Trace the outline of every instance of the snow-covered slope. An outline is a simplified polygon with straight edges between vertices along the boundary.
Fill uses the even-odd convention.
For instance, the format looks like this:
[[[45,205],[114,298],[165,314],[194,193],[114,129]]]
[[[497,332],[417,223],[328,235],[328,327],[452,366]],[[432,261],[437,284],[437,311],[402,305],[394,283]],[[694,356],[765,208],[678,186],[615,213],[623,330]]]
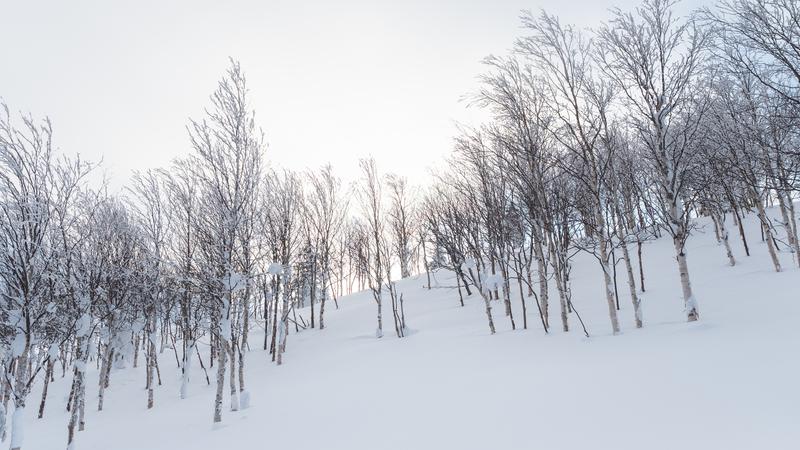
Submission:
[[[456,291],[445,287],[423,290],[424,276],[401,281],[410,333],[405,339],[396,339],[388,328],[383,339],[374,338],[375,306],[368,292],[341,298],[339,309],[329,308],[324,331],[312,330],[290,335],[284,366],[274,366],[259,345],[264,336],[257,330],[250,337],[255,349],[247,354],[247,384],[252,396],[250,409],[225,413],[223,426],[212,427],[213,384],[208,387],[197,363],[188,400],[178,400],[177,364],[170,349],[161,354],[162,385],[157,389],[155,409],[145,410],[144,368],[114,370],[103,412],[96,412],[97,371],[90,371],[87,395],[87,430],[79,434],[77,448],[84,450],[265,449],[603,449],[791,449],[800,443],[800,375],[798,321],[800,317],[800,274],[788,252],[781,255],[786,272],[774,273],[752,217],[746,226],[752,255],[746,258],[737,234],[730,237],[739,265],[729,268],[723,249],[716,244],[710,223],[688,241],[689,262],[702,320],[688,325],[683,319],[680,287],[670,241],[662,240],[646,244],[644,254],[647,293],[643,295],[645,329],[635,330],[623,272],[620,277],[622,335],[612,336],[601,289],[601,274],[590,256],[578,256],[574,271],[574,302],[593,336],[585,339],[573,315],[571,333],[561,333],[555,309],[553,331],[545,336],[533,308],[529,308],[528,329],[512,331],[499,302],[493,307],[499,334],[489,335],[481,299],[475,294],[460,308]],[[54,383],[44,419],[35,419],[40,388],[32,392],[25,448],[32,450],[65,448],[67,415],[64,411],[70,376]],[[437,273],[438,286],[453,286],[451,274]],[[514,296],[514,312],[521,329],[519,297]]]

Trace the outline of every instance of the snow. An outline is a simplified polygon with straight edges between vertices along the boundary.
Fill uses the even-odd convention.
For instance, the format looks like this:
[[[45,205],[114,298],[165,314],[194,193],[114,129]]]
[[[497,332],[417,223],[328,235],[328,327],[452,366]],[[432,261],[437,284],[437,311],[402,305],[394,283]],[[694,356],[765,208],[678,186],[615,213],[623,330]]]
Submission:
[[[240,408],[242,409],[246,409],[250,407],[250,395],[249,391],[245,390],[240,393]]]
[[[12,424],[10,442],[10,448],[14,449],[21,448],[24,441],[24,428],[23,423],[25,415],[25,407],[21,406],[19,407],[15,407],[12,414]]]
[[[26,344],[26,335],[22,330],[18,329],[11,344],[11,354],[12,358],[16,358],[23,354],[25,350]]]
[[[502,288],[502,277],[499,272],[494,274],[489,273],[485,273],[483,277],[484,281],[484,288],[487,293],[494,290]]]
[[[277,275],[281,274],[283,270],[283,266],[279,263],[272,263],[268,268],[267,272],[271,275]]]
[[[90,334],[91,328],[91,316],[87,311],[82,314],[78,321],[76,325],[76,336],[80,337],[84,337]]]
[[[462,270],[466,272],[477,267],[477,265],[476,261],[472,258],[467,258],[463,264],[462,265]]]
[[[247,284],[247,278],[245,275],[238,273],[232,272],[225,276],[222,280],[226,290],[234,292],[240,291],[246,288]]]
[[[696,298],[692,295],[686,300],[684,309],[684,313],[688,315],[690,312],[694,310],[699,312],[698,302],[697,302]]]
[[[642,297],[644,328],[637,331],[622,269],[619,273],[622,334],[612,337],[600,272],[594,259],[580,254],[573,270],[573,302],[586,322],[592,338],[584,338],[576,318],[570,315],[571,333],[562,333],[558,325],[546,336],[529,302],[528,330],[512,331],[500,308],[493,308],[497,335],[488,335],[483,301],[477,293],[465,298],[466,308],[460,306],[452,274],[439,271],[434,277],[442,288],[424,289],[425,275],[397,282],[398,292],[403,293],[407,320],[414,327],[405,339],[396,339],[390,325],[383,339],[374,339],[376,305],[370,291],[340,298],[340,309],[326,310],[326,329],[297,332],[291,327],[283,366],[275,366],[257,346],[247,355],[247,393],[241,395],[242,411],[230,412],[226,396],[222,426],[212,427],[214,379],[209,387],[198,364],[192,364],[188,399],[179,399],[180,377],[168,375],[179,371],[170,348],[159,356],[164,385],[157,387],[154,410],[146,410],[144,366],[113,370],[103,412],[96,412],[97,368],[93,361],[87,369],[87,429],[77,435],[76,450],[151,450],[244,448],[405,449],[606,449],[714,449],[793,448],[800,439],[800,361],[796,356],[800,343],[796,324],[800,309],[796,293],[800,274],[787,251],[780,254],[787,271],[775,273],[753,217],[745,224],[753,257],[746,257],[737,233],[730,242],[739,264],[729,267],[724,247],[717,245],[711,223],[704,221],[687,244],[693,286],[703,313],[699,322],[686,323],[673,246],[669,238],[647,243],[643,251],[647,292]],[[68,417],[64,407],[71,379],[59,377],[52,383],[44,420],[35,419],[36,407],[26,410],[26,450],[65,448]],[[512,299],[516,323],[521,328],[521,307],[515,291]],[[41,385],[37,383],[29,399],[38,406]],[[551,304],[551,324],[558,321],[557,303]],[[208,344],[198,344],[207,365]],[[249,341],[262,342],[257,326]]]
[[[187,346],[187,354],[191,356],[186,360],[186,368],[185,372],[181,371],[178,375],[180,382],[179,395],[182,400],[188,397],[189,383],[191,379],[191,367],[192,367],[196,350],[195,349],[195,345],[193,342]]]
[[[86,373],[87,371],[87,365],[84,361],[76,359],[73,363],[75,370]]]
[[[220,319],[220,335],[225,337],[227,339],[230,335],[231,337],[231,322],[229,318],[225,317],[224,317]]]
[[[48,349],[48,356],[51,360],[56,361],[59,356],[59,348],[56,344],[52,344]]]

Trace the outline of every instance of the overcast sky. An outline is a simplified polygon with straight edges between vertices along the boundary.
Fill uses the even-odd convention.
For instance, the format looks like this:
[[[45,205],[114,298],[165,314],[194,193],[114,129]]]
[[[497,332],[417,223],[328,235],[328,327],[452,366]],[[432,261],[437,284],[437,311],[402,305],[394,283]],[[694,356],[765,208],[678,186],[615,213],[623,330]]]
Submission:
[[[395,171],[418,183],[450,150],[456,122],[471,123],[480,116],[459,99],[475,90],[483,56],[506,52],[520,32],[518,17],[521,9],[545,9],[580,27],[595,26],[607,18],[609,7],[631,8],[638,0],[506,0],[244,1],[72,1],[0,0],[0,95],[12,108],[53,119],[55,144],[64,152],[95,160],[102,159],[116,189],[126,183],[132,170],[166,166],[171,159],[190,152],[185,126],[188,117],[199,117],[231,56],[239,60],[247,76],[258,123],[264,129],[269,145],[267,157],[271,164],[298,169],[331,163],[347,178],[354,176],[358,157],[374,154],[381,171]],[[685,0],[680,9],[685,12],[703,0]]]

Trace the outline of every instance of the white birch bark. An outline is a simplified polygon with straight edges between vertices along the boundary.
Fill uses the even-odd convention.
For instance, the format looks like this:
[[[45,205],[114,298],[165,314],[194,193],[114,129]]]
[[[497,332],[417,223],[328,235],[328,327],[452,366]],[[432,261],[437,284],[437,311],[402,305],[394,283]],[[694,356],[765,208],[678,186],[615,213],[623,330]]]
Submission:
[[[489,328],[492,335],[496,333],[495,326],[493,320],[491,309],[491,292],[480,288],[480,294],[484,301],[485,305],[485,311],[487,316]]]
[[[719,220],[719,225],[721,241],[724,246],[730,267],[736,265],[736,261],[731,248],[729,240],[729,234],[727,229],[725,225],[725,217],[723,213]]]
[[[192,356],[195,352],[196,343],[194,339],[189,339],[183,356],[180,391],[180,398],[184,399],[188,398],[188,394],[192,361]]]
[[[220,423],[222,420],[222,408],[225,380],[227,349],[227,342],[220,332],[217,344],[218,361],[217,362],[217,370],[216,391],[214,405],[214,423]]]
[[[625,238],[624,229],[622,224],[621,215],[620,216],[620,220],[617,221],[617,229],[620,241],[620,246],[622,250],[627,273],[628,283],[632,303],[634,310],[634,315],[636,328],[642,328],[643,324],[643,320],[640,301],[635,284],[635,280],[631,258],[627,245],[627,241]]]
[[[541,233],[537,231],[534,246],[535,257],[537,264],[539,287],[539,297],[542,313],[546,328],[550,328],[549,320],[548,287],[545,257],[543,247],[541,240]]]
[[[26,401],[29,390],[28,379],[29,375],[28,370],[28,360],[30,353],[30,340],[25,336],[25,346],[21,354],[17,357],[15,374],[14,379],[14,386],[11,392],[13,397],[14,409],[12,414],[10,444],[10,450],[21,450],[24,440],[24,412],[26,405]]]
[[[558,263],[554,246],[550,242],[550,250],[549,252],[552,266],[556,276],[555,277],[557,290],[559,295],[559,302],[562,326],[563,332],[569,332],[568,312],[566,296],[563,284],[563,278],[561,274],[561,269]]]
[[[772,230],[764,205],[762,197],[757,195],[755,196],[757,211],[757,215],[760,221],[760,224],[764,232],[769,254],[774,268],[776,272],[781,272],[782,268],[775,248]]]
[[[799,267],[800,265],[800,245],[792,223],[792,218],[790,218],[788,204],[790,200],[785,198],[784,192],[777,191],[779,206],[782,216],[782,224],[786,232],[788,242],[793,254]]]
[[[614,296],[613,282],[611,276],[611,270],[609,262],[608,245],[602,223],[598,228],[597,234],[599,238],[599,259],[603,274],[605,295],[607,303],[613,334],[619,334],[620,330],[616,308]]]

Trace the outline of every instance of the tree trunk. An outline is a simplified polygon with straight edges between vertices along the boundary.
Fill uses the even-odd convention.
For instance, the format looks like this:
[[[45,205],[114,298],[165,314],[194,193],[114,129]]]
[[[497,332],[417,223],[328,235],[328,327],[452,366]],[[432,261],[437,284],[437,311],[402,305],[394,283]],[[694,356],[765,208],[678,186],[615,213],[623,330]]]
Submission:
[[[725,225],[725,217],[724,212],[718,222],[720,233],[721,241],[725,247],[726,253],[730,266],[735,266],[736,262],[730,245],[729,238],[729,234],[727,229]]]
[[[424,265],[426,273],[427,281],[427,289],[431,291],[431,281],[429,264],[427,259],[426,248],[424,241],[422,244]],[[463,299],[462,302],[463,304]]]
[[[644,275],[643,269],[642,250],[643,244],[641,240],[637,236],[637,257],[640,279],[640,286],[641,292],[645,292]]]
[[[687,321],[692,322],[699,319],[699,312],[697,302],[693,294],[689,276],[686,252],[679,237],[672,240],[674,244],[680,277]]]
[[[534,246],[535,257],[537,262],[539,285],[539,300],[542,317],[545,323],[545,327],[549,329],[550,326],[549,321],[548,288],[545,257],[542,243],[540,233],[537,233],[537,237]]]
[[[216,392],[214,406],[214,423],[218,423],[222,421],[222,407],[225,381],[225,377],[227,349],[227,344],[221,333],[217,341],[217,371]]]
[[[288,335],[288,319],[290,304],[290,298],[289,281],[287,278],[283,294],[283,301],[280,325],[280,340],[278,345],[277,364],[282,365],[282,355],[286,349],[286,343]]]
[[[461,280],[458,274],[458,272],[456,272],[456,277],[457,289],[459,296],[460,306],[463,307],[464,305],[464,301],[461,286]]]
[[[377,304],[377,321],[376,338],[383,338],[382,325],[382,296],[380,291],[381,289],[379,286],[376,293],[374,293]]]
[[[310,307],[310,326],[312,329],[315,328],[315,302],[317,293],[316,284],[317,284],[316,277],[316,269],[313,269],[311,276],[311,284]],[[316,267],[316,259],[314,263]]]
[[[237,346],[239,359],[238,375],[240,398],[240,406],[243,410],[249,407],[249,394],[245,388],[244,365],[245,367],[245,355],[248,345],[249,319],[250,286],[245,289],[244,299],[242,301],[242,313],[243,317],[242,322],[242,334],[241,341],[238,347]]]
[[[39,419],[43,418],[44,411],[45,407],[49,384],[53,373],[54,363],[53,358],[48,359],[44,380],[41,399],[38,412],[38,417]]]
[[[114,351],[109,342],[106,349],[101,366],[98,383],[99,388],[98,395],[98,411],[102,411],[104,405],[105,391],[109,384],[110,370]]]
[[[629,289],[634,310],[635,324],[637,328],[642,328],[643,323],[640,300],[637,294],[634,275],[630,256],[625,237],[622,221],[620,220],[617,224],[617,229],[620,241],[620,245],[622,250],[627,273]]]
[[[737,225],[738,229],[744,248],[746,256],[750,256],[749,247],[746,238],[744,230],[742,218],[739,215],[738,209],[733,201],[731,201],[732,213]]]
[[[12,416],[11,445],[10,443],[10,450],[21,450],[24,439],[24,417],[25,403],[24,399],[18,401],[15,396],[15,407]]]
[[[795,257],[798,266],[800,266],[800,243],[798,243],[798,239],[793,226],[793,217],[790,218],[789,208],[787,204],[791,201],[786,199],[783,192],[777,191],[777,194],[779,206],[782,216],[783,224],[782,224],[786,232],[789,245]]]
[[[787,193],[787,199],[790,222],[791,231],[795,237],[795,241],[800,247],[800,239],[798,238],[797,221],[796,219],[794,203],[792,202],[791,195]],[[800,256],[798,256],[799,261],[800,260]],[[797,262],[800,264],[800,261]],[[797,253],[800,254],[800,252]]]
[[[765,236],[765,240],[767,244],[769,253],[775,270],[777,272],[781,272],[781,266],[774,243],[771,226],[762,200],[758,195],[755,199],[757,210],[757,214],[761,224],[762,232]]]
[[[189,338],[189,342],[185,343],[186,347],[183,354],[181,371],[182,370],[181,376],[180,397],[182,399],[188,398],[188,389],[190,378],[192,356],[196,349],[196,344],[193,339]]]
[[[491,292],[485,289],[481,288],[480,293],[485,303],[485,309],[488,321],[489,328],[490,330],[490,334],[495,334],[495,327],[492,316],[491,309],[491,303],[490,305],[491,297]]]
[[[612,327],[612,331],[615,335],[620,332],[615,301],[611,276],[611,271],[609,263],[608,246],[608,242],[606,239],[602,221],[598,221],[599,225],[596,233],[599,240],[599,260],[603,273],[605,294],[609,312],[609,315]]]
[[[517,261],[517,278],[520,297],[522,307],[523,321],[523,329],[527,330],[527,309],[524,291],[523,285],[522,278],[523,267],[521,262]]]
[[[319,328],[320,330],[324,329],[324,313],[325,305],[328,293],[327,290],[328,290],[327,273],[322,273],[321,297],[319,315]]]
[[[718,244],[720,244],[722,240],[720,233],[720,230],[717,215],[713,213],[711,215],[712,222],[714,226],[715,238]]]
[[[270,347],[270,351],[272,355],[272,361],[276,361],[276,346],[277,338],[278,316],[278,298],[279,292],[275,290],[270,297],[270,303],[272,303],[272,312],[273,318],[272,331],[272,335]],[[284,290],[286,289],[284,286]]]
[[[83,379],[84,375],[82,370],[76,370],[74,384],[76,385],[75,390],[75,400],[72,408],[70,412],[70,419],[68,425],[68,450],[71,450],[75,448],[74,442],[75,440],[76,428],[78,420],[78,413],[79,409],[78,404],[80,401],[81,391],[83,384]]]
[[[140,346],[139,337],[137,334],[133,334],[134,346],[133,364],[133,368],[137,368],[138,364],[139,346]]]
[[[551,262],[555,275],[556,284],[559,295],[559,302],[562,326],[562,331],[568,333],[569,329],[566,294],[562,282],[561,270],[556,258],[556,254],[553,243],[549,242],[549,250]]]
[[[466,293],[468,297],[472,295],[469,285],[466,280],[466,277],[463,271],[459,267],[458,272],[459,273],[460,273],[461,282],[465,289]]]
[[[238,392],[236,384],[236,358],[237,340],[232,336],[228,346],[229,354],[230,374],[229,379],[231,407],[230,408],[231,411],[238,411],[240,406]]]
[[[21,450],[24,439],[24,412],[28,393],[30,388],[28,383],[29,371],[28,363],[30,352],[30,338],[26,336],[25,346],[22,354],[17,357],[13,391],[14,411],[12,415],[12,425],[10,443],[11,450]]]
[[[501,262],[501,275],[503,278],[502,294],[505,307],[506,314],[509,318],[511,324],[512,330],[515,330],[516,328],[511,305],[511,298],[508,267],[506,262]]]

